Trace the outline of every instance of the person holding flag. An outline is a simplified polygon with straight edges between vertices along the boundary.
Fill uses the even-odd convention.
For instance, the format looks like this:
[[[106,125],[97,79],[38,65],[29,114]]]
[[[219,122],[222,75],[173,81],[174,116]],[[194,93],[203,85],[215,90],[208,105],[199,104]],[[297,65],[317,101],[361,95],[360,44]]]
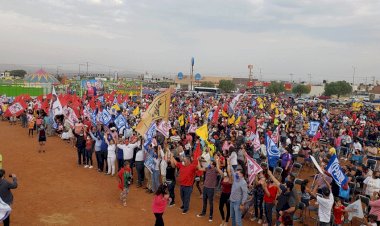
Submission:
[[[271,136],[266,135],[266,148],[268,160],[269,168],[272,172],[277,165],[278,161],[280,158],[280,152],[278,148],[271,138],[269,137]]]

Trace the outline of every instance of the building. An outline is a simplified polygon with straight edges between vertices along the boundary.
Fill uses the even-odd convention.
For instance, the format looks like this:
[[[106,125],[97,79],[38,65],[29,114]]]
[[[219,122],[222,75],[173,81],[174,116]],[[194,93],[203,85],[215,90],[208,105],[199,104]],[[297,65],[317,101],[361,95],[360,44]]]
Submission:
[[[375,85],[369,92],[370,96],[373,96],[370,98],[374,100],[376,99],[380,99],[380,85]]]
[[[178,79],[178,77],[175,78],[174,81],[178,89],[187,90],[191,90],[195,87],[197,86],[201,86],[201,83],[204,82],[212,82],[216,88],[217,87],[218,87],[220,79],[221,80],[229,80],[233,81],[233,78],[229,76],[228,77],[208,76],[202,76],[200,80],[196,82],[194,78],[192,82],[189,75],[184,75],[182,79]],[[192,87],[191,85],[192,83]]]

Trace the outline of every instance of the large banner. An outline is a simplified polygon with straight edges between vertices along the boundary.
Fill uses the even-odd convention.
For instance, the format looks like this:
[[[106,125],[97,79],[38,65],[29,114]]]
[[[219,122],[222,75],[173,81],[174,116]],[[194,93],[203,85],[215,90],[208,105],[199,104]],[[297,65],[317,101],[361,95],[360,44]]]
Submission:
[[[4,115],[7,117],[9,117],[13,115],[17,116],[21,115],[26,108],[27,106],[25,102],[21,101],[20,102],[16,102],[12,104],[12,105],[7,108]]]
[[[157,96],[149,106],[147,110],[144,113],[140,122],[136,127],[136,131],[141,135],[143,136],[147,131],[152,123],[153,122],[159,119],[163,119],[168,120],[169,116],[169,110],[171,101],[171,97],[172,89],[168,89],[168,90],[161,94]]]
[[[88,80],[83,80],[81,81],[81,85],[82,89],[84,89],[86,94],[88,97],[92,97],[100,94],[103,93],[104,90],[103,81],[99,80],[92,79]]]

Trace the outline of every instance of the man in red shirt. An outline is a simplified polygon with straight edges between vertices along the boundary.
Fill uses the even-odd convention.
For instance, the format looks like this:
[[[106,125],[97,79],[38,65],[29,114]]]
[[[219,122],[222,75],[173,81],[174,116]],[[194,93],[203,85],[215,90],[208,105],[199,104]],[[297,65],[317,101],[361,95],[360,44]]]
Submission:
[[[181,208],[182,210],[182,214],[187,214],[188,210],[189,210],[190,200],[191,195],[193,188],[192,188],[194,181],[195,177],[195,173],[197,169],[197,164],[198,160],[194,159],[192,163],[191,160],[189,156],[184,157],[182,163],[175,160],[173,156],[171,156],[171,161],[179,170],[179,175],[180,193],[182,204]]]

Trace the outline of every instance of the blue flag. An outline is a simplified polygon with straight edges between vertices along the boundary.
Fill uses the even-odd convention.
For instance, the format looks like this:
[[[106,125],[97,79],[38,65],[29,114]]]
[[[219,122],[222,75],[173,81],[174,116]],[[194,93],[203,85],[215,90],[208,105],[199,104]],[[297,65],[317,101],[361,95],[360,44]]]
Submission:
[[[126,126],[127,122],[127,121],[123,115],[121,114],[120,114],[115,118],[114,122],[117,127],[119,130],[123,127]]]
[[[339,164],[339,161],[336,155],[333,155],[330,160],[326,168],[326,169],[331,175],[338,186],[341,187],[341,186],[346,184],[348,180],[348,178],[343,172]]]
[[[104,125],[108,125],[111,121],[112,117],[110,113],[109,114],[108,110],[104,109],[103,110],[100,116],[100,120]]]
[[[318,130],[320,123],[319,121],[312,121],[308,124],[310,125],[308,130],[307,133],[310,137],[314,137],[316,134]]]
[[[271,138],[267,135],[265,135],[266,144],[266,148],[268,160],[269,166],[274,168],[275,167],[277,166],[277,163],[280,158],[280,152],[278,148]]]
[[[213,116],[214,112],[212,111],[210,111],[208,115],[208,120],[211,120]]]
[[[95,110],[91,113],[91,120],[93,125],[96,125],[96,118],[98,109],[97,111],[97,109]]]
[[[154,137],[155,136],[157,127],[156,122],[153,122],[148,130],[145,135],[145,140],[144,147],[147,151],[148,150],[148,146],[151,144]]]

